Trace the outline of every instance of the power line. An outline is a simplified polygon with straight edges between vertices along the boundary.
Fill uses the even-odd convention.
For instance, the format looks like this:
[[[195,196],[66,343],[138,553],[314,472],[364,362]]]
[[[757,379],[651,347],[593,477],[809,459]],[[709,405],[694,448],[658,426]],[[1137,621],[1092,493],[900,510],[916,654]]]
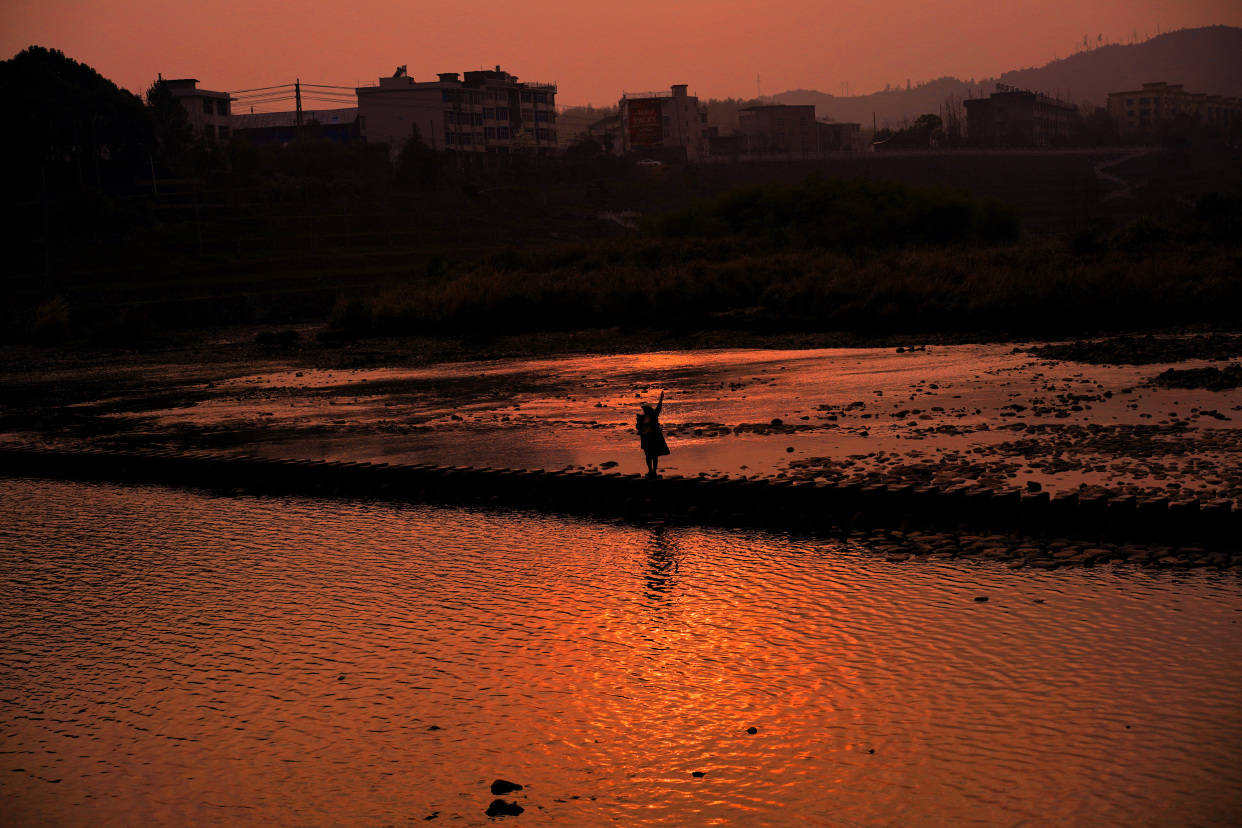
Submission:
[[[290,83],[280,85],[263,87],[250,89],[234,90],[229,92],[230,95],[251,92],[257,92],[294,86]]]

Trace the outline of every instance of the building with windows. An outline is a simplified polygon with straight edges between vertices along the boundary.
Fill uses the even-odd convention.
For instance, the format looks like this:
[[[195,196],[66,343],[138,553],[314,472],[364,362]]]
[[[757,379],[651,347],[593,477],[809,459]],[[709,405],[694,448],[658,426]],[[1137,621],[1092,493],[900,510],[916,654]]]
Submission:
[[[164,80],[161,77],[160,81],[186,112],[190,124],[196,136],[212,141],[226,141],[230,139],[232,132],[231,98],[227,92],[212,91],[197,88],[198,79],[189,78]]]
[[[1121,137],[1132,139],[1149,137],[1172,130],[1208,127],[1227,134],[1239,131],[1242,127],[1242,98],[1187,92],[1182,84],[1170,84],[1166,82],[1144,83],[1140,89],[1109,94],[1107,109]]]
[[[750,153],[769,154],[809,155],[820,151],[814,105],[763,104],[741,108],[738,112],[739,131],[745,138],[745,145]]]
[[[1076,105],[1041,94],[997,83],[995,92],[987,98],[968,99],[963,102],[966,110],[968,139],[977,146],[1008,147],[1028,147],[1061,146],[1071,143],[1081,123],[1081,117]]]
[[[817,122],[817,128],[820,152],[859,151],[863,149],[863,142],[861,130],[861,124],[848,122]]]
[[[517,77],[499,69],[464,72],[464,78],[458,73],[440,73],[435,81],[416,82],[402,66],[391,77],[381,78],[376,86],[357,87],[359,132],[365,142],[387,144],[395,157],[416,132],[432,149],[476,155],[506,155],[521,149],[548,155],[557,147],[555,96],[556,84],[519,82]]]
[[[660,161],[700,161],[706,156],[706,109],[700,107],[697,96],[688,96],[686,84],[672,85],[669,92],[624,93],[619,102],[622,144],[624,153]]]

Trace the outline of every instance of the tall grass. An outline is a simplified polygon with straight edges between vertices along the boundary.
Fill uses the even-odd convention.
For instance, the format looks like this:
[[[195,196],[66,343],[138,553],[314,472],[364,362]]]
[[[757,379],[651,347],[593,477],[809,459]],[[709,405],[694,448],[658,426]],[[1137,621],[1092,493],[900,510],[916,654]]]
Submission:
[[[360,332],[440,334],[561,330],[611,326],[680,330],[738,328],[762,331],[843,331],[867,334],[933,332],[1051,335],[1199,322],[1236,324],[1234,309],[1242,305],[1242,258],[1237,251],[1205,246],[1177,247],[1134,258],[1116,251],[1091,257],[1076,256],[1062,240],[1046,239],[999,247],[927,247],[856,255],[817,249],[764,252],[720,259],[692,255],[695,248],[656,247],[662,262],[652,267],[639,263],[652,250],[634,249],[625,262],[599,263],[607,256],[597,252],[555,268],[500,269],[488,264],[444,281],[411,283],[342,307],[336,322]]]

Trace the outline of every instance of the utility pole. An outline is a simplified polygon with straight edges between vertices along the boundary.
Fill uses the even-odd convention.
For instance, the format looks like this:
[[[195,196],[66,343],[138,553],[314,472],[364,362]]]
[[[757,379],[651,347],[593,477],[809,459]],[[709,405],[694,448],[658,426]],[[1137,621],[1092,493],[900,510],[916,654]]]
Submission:
[[[296,125],[299,133],[303,124],[302,99],[300,88],[300,79],[295,79]]]

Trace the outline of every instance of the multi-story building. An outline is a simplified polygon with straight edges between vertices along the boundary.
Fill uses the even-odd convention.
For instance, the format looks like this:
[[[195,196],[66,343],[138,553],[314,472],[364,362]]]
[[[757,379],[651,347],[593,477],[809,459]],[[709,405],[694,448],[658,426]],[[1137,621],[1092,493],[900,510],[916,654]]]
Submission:
[[[228,93],[201,89],[197,88],[198,80],[190,78],[165,80],[161,78],[160,82],[181,105],[195,134],[210,141],[226,141],[231,137],[232,131],[231,98]]]
[[[686,84],[672,85],[669,92],[624,93],[619,102],[619,113],[622,123],[621,136],[625,153],[642,155],[660,161],[699,161],[705,157],[706,109],[700,107],[696,96],[688,96]]]
[[[967,129],[969,140],[977,146],[1056,146],[1070,143],[1081,120],[1078,108],[1073,104],[1041,94],[997,83],[996,92],[987,98],[968,99],[963,102],[967,112]]]
[[[1191,128],[1207,126],[1226,132],[1232,132],[1242,128],[1242,101],[1238,98],[1187,92],[1182,84],[1170,84],[1166,82],[1144,83],[1139,90],[1109,93],[1107,109],[1122,138],[1148,137],[1171,128]]]
[[[417,131],[425,143],[436,150],[485,155],[504,155],[525,147],[539,154],[550,154],[557,146],[555,83],[522,83],[498,66],[493,70],[468,71],[463,78],[457,73],[439,73],[437,81],[417,82],[401,66],[392,77],[380,78],[378,85],[357,88],[360,135],[369,143],[385,143],[395,156]]]
[[[817,130],[814,105],[763,104],[742,108],[738,111],[739,131],[744,137],[749,153],[806,155],[820,152],[818,128]]]

